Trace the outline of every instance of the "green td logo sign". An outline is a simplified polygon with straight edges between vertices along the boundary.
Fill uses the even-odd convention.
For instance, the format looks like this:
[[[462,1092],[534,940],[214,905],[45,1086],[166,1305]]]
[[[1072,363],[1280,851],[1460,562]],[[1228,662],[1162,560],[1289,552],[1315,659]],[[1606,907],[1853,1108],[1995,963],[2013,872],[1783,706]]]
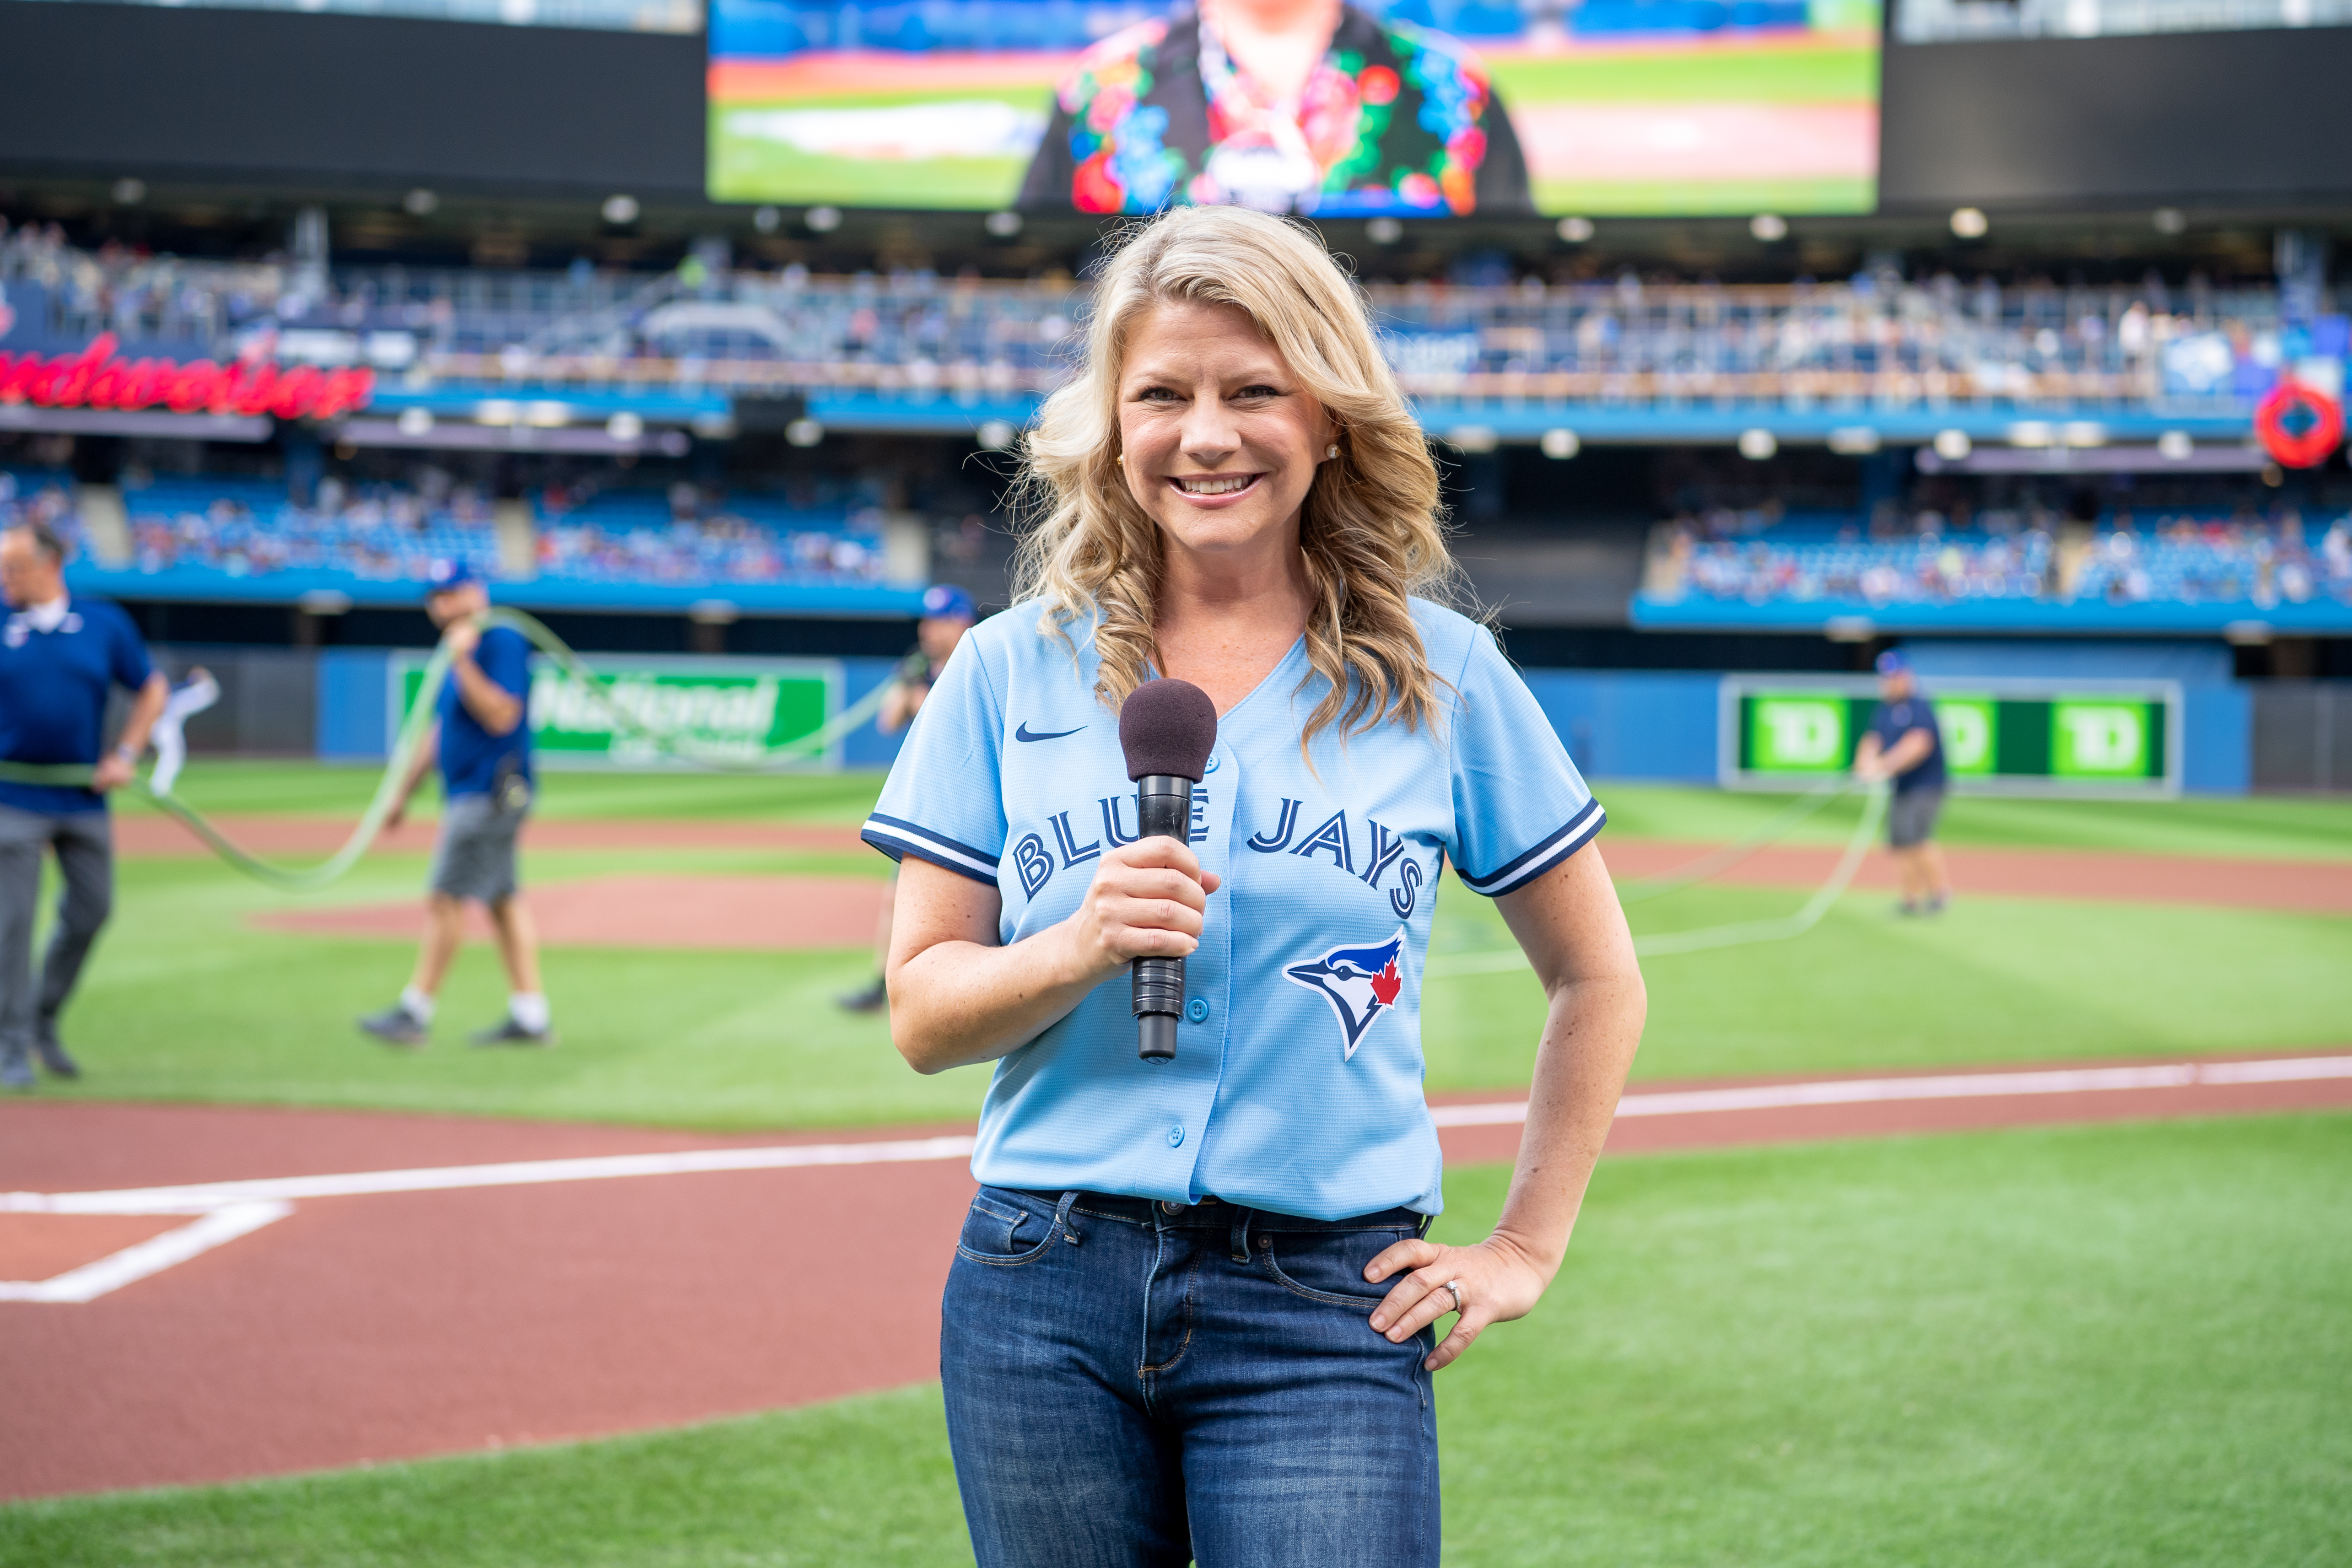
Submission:
[[[1955,774],[1990,775],[1995,771],[1995,704],[1993,698],[1976,696],[1938,696],[1934,699],[1948,769]]]
[[[1751,740],[1753,766],[1760,771],[1829,772],[1843,769],[1848,758],[1847,705],[1842,696],[1820,695],[1759,696],[1753,702]]]
[[[2144,778],[2148,772],[2147,704],[2074,699],[2052,703],[2053,770],[2057,776],[2092,779]]]

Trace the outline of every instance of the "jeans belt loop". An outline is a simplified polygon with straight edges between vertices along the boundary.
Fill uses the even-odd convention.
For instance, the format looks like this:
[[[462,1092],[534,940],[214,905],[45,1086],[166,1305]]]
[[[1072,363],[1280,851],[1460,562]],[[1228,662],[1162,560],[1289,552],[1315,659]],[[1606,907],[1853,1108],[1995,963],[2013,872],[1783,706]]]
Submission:
[[[1237,1263],[1245,1263],[1249,1261],[1248,1246],[1248,1230],[1255,1210],[1245,1207],[1236,1208],[1236,1217],[1232,1228],[1230,1239],[1231,1261]]]
[[[1425,1239],[1433,1221],[1433,1216],[1424,1214],[1420,1217],[1416,1231],[1416,1237]]]
[[[1069,1223],[1070,1211],[1080,1195],[1079,1191],[1072,1190],[1064,1193],[1058,1202],[1055,1218],[1055,1230],[1064,1236],[1066,1241],[1074,1245],[1080,1240],[1079,1235]]]

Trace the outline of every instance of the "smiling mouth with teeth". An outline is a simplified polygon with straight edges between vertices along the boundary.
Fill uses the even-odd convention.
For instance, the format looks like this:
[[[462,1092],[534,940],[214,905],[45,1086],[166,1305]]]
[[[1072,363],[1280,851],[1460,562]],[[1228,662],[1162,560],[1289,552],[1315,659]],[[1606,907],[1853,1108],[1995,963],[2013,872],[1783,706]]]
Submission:
[[[1201,496],[1217,496],[1238,492],[1254,485],[1259,476],[1251,474],[1235,476],[1173,476],[1171,480],[1178,488],[1187,494]]]

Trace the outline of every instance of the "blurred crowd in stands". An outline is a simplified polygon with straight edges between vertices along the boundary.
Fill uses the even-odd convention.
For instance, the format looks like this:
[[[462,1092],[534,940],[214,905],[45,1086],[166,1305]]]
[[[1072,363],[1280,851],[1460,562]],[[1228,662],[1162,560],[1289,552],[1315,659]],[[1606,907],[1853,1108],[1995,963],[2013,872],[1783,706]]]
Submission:
[[[71,476],[59,471],[29,468],[13,469],[0,468],[0,529],[37,523],[47,526],[71,550],[79,548],[82,536],[72,499]]]
[[[2062,602],[2249,604],[2258,609],[2325,598],[2352,605],[2352,517],[2315,522],[2289,508],[2266,517],[2251,513],[2120,512],[2095,520],[2072,520],[2037,510],[1994,510],[1956,519],[1933,511],[1882,517],[1866,528],[1848,517],[1758,510],[1676,518],[1655,530],[1643,585],[1646,597],[1670,602],[1694,596],[1726,601],[1856,601],[1873,606],[2009,599],[2047,600]]]
[[[730,267],[721,247],[661,274],[602,271],[583,260],[565,271],[301,267],[289,263],[225,263],[70,247],[52,228],[0,235],[0,283],[60,336],[116,332],[129,352],[268,353],[287,361],[363,365],[415,378],[513,387],[682,384],[737,391],[861,387],[908,396],[1007,394],[1048,390],[1065,376],[1088,294],[1066,276],[1012,282],[913,270],[838,276]],[[1658,402],[1748,402],[1914,406],[1969,401],[2051,407],[2242,404],[2288,371],[2339,386],[2352,328],[2330,309],[2288,311],[2277,287],[2171,284],[2154,273],[2130,286],[1903,277],[1886,268],[1841,279],[1754,287],[1644,279],[1516,278],[1499,258],[1472,256],[1456,267],[1456,280],[1371,285],[1395,368],[1414,394]]]
[[[881,579],[880,514],[870,493],[837,486],[791,497],[707,497],[694,485],[680,483],[662,491],[613,488],[591,494],[552,486],[536,500],[538,571],[543,577],[622,581],[750,583],[797,580],[875,581]]]
[[[189,568],[242,579],[282,572],[339,573],[375,580],[422,580],[435,559],[464,558],[485,576],[665,584],[879,582],[884,570],[879,514],[869,488],[813,486],[797,495],[719,495],[685,483],[660,488],[552,486],[510,510],[528,532],[502,550],[496,506],[481,493],[427,465],[404,483],[350,483],[331,476],[319,480],[310,503],[293,502],[279,478],[127,474],[121,488],[129,556],[125,561],[82,525],[78,487],[64,471],[0,470],[0,526],[37,519],[56,528],[77,558],[148,574]],[[536,562],[528,573],[511,570],[518,560]]]
[[[242,578],[288,570],[342,572],[370,580],[422,579],[433,559],[464,558],[484,575],[496,573],[500,557],[488,507],[478,492],[448,484],[446,476],[427,469],[421,486],[348,485],[333,476],[320,480],[310,505],[295,504],[281,481],[216,476],[130,477],[121,493],[131,535],[132,569],[148,573],[191,566]]]

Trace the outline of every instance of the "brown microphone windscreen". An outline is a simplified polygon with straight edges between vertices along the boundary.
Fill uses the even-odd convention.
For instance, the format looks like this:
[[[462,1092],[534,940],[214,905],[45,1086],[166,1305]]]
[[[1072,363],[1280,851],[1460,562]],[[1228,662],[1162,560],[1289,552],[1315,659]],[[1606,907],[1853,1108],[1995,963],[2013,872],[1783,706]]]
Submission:
[[[1138,687],[1124,702],[1119,716],[1119,737],[1130,780],[1151,776],[1183,777],[1200,783],[1216,737],[1217,717],[1213,701],[1200,687],[1178,679],[1157,679]]]

